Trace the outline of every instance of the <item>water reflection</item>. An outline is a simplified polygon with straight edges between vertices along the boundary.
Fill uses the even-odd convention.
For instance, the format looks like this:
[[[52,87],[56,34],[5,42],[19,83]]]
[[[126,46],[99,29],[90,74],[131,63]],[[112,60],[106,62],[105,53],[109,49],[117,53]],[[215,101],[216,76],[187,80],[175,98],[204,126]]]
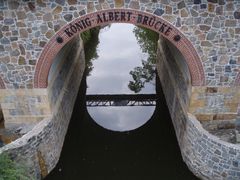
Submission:
[[[95,118],[98,124],[110,130],[120,131],[124,130],[125,131],[131,130],[141,126],[149,120],[155,108],[153,107],[112,107],[102,108],[98,107],[100,108],[88,108],[88,111],[91,116]]]
[[[135,26],[128,24],[113,24],[101,30],[99,37],[100,42],[97,50],[98,54],[98,58],[92,62],[94,67],[87,79],[87,94],[131,94],[134,92],[129,88],[129,84],[132,80],[132,75],[129,73],[137,68],[135,67],[141,67],[143,61],[147,61],[149,57],[148,53],[143,53],[133,32]],[[97,124],[108,129],[116,131],[128,131],[140,127],[148,121],[153,113],[155,107],[88,107],[88,111]],[[148,81],[150,82],[144,84],[144,88],[137,92],[143,94],[151,94],[155,93],[155,77]]]

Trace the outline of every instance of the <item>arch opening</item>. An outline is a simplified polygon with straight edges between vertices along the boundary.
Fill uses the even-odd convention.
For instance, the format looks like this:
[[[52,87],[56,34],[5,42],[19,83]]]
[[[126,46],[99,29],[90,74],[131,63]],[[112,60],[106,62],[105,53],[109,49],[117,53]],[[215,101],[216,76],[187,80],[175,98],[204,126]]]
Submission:
[[[153,47],[157,48],[158,35],[150,32],[147,39],[150,39],[150,35],[155,35],[156,39],[151,48],[150,40],[147,42],[143,42],[143,33],[139,32],[140,28],[129,24],[115,24],[117,23],[101,28],[99,35],[99,43],[97,47],[97,57],[90,60],[91,67],[86,66],[87,72],[87,90],[86,94],[87,104],[87,109],[89,114],[96,123],[102,127],[109,130],[122,132],[134,130],[143,126],[150,120],[155,110],[156,101],[148,99],[152,96],[156,95],[156,83],[155,62],[156,56],[152,57],[154,52]],[[145,51],[148,46],[149,48],[148,52]],[[153,51],[150,56],[149,51]]]
[[[51,66],[53,59],[63,46],[69,41],[80,33],[97,26],[105,25],[111,23],[128,23],[136,25],[145,27],[157,32],[170,41],[179,50],[186,60],[188,66],[190,71],[191,77],[191,81],[193,86],[199,86],[205,84],[205,77],[204,72],[201,61],[195,49],[189,40],[176,28],[168,22],[156,15],[136,10],[126,9],[116,9],[112,10],[103,10],[85,15],[73,21],[62,28],[56,33],[46,45],[43,50],[38,61],[35,72],[34,79],[34,88],[45,88],[48,86],[47,81],[48,76]]]

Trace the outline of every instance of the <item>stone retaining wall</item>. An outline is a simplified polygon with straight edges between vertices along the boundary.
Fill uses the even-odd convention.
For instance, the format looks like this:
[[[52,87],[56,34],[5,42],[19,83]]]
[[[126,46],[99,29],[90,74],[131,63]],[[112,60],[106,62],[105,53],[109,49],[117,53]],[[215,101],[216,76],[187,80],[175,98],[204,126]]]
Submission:
[[[188,113],[189,108],[182,95],[185,91],[186,88],[181,88],[176,81],[180,81],[176,77],[180,78],[181,86],[188,87],[188,81],[184,80],[185,75],[180,73],[181,69],[177,70],[175,68],[185,68],[180,66],[175,66],[173,70],[172,61],[178,61],[182,59],[175,59],[169,53],[170,51],[164,40],[160,38],[159,45],[158,59],[157,68],[167,103],[171,116],[175,131],[181,151],[184,162],[188,165],[189,168],[194,174],[202,179],[214,180],[223,179],[228,179],[235,180],[240,179],[240,146],[231,144],[223,141],[216,137],[210,134],[205,130],[203,128],[199,121],[192,114]],[[191,98],[191,92],[187,98]]]
[[[188,166],[191,171],[197,176],[203,179],[214,180],[224,179],[235,180],[240,180],[240,146],[228,143],[221,140],[217,137],[212,135],[202,128],[202,126],[198,120],[192,115],[188,114],[185,119],[181,123],[181,120],[177,119],[174,120],[177,128],[180,129],[181,126],[185,126],[185,132],[182,132],[182,139],[178,138],[178,141],[181,142],[180,145],[183,159]],[[179,123],[175,122],[179,121]]]
[[[15,160],[21,162],[25,165],[29,167],[28,169],[35,179],[39,179],[44,177],[54,168],[58,161],[62,148],[65,137],[68,127],[75,101],[79,88],[80,83],[82,78],[85,67],[83,45],[82,47],[82,43],[79,49],[72,60],[70,71],[68,71],[66,78],[64,82],[64,85],[61,89],[60,94],[56,94],[57,97],[52,98],[57,99],[52,116],[43,120],[39,123],[29,132],[21,138],[7,145],[0,149],[0,153],[5,152],[9,153]],[[58,91],[55,86],[55,89],[51,89]]]

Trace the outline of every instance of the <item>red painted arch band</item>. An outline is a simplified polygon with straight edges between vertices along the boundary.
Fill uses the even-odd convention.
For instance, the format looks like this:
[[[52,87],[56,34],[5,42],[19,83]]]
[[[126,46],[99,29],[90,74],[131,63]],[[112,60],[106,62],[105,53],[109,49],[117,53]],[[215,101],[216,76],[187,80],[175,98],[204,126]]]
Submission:
[[[136,10],[128,9],[111,9],[107,10],[103,10],[88,14],[80,17],[74,20],[70,23],[61,28],[50,40],[45,46],[43,50],[37,63],[34,78],[34,88],[46,88],[48,84],[48,74],[50,70],[54,58],[64,45],[77,35],[80,33],[97,26],[104,25],[111,23],[128,23],[142,26],[157,32],[167,39],[176,46],[185,58],[191,75],[192,85],[195,86],[200,86],[205,85],[205,79],[204,70],[200,59],[197,52],[192,44],[178,29],[168,22],[160,17],[153,14],[148,13]],[[177,35],[181,39],[177,41],[174,39]],[[57,38],[61,38],[62,42],[58,43]]]

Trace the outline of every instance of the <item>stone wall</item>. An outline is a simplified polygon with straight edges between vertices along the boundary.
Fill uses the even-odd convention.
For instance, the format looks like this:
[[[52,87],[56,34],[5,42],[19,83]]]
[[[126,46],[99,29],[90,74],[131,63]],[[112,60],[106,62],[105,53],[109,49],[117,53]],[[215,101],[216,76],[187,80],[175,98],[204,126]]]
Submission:
[[[185,59],[175,46],[170,42],[164,38],[163,39],[160,35],[160,41],[162,44],[161,48],[164,53],[165,51],[165,55],[161,54],[157,55],[163,57],[159,57],[159,64],[162,63],[161,59],[167,58],[166,60],[168,64],[167,68],[168,72],[171,77],[171,83],[174,83],[177,89],[177,92],[175,89],[171,89],[172,94],[168,97],[173,97],[176,92],[181,99],[186,109],[188,108],[191,95],[191,87],[192,81],[191,83],[191,78],[188,66],[186,63]],[[168,79],[166,79],[162,78],[164,82],[164,84],[167,84]],[[168,89],[169,91],[169,87],[165,87]],[[173,100],[169,101],[172,102],[172,101]]]
[[[238,86],[226,87],[210,87],[204,86],[206,87],[192,87],[192,92],[189,110],[190,113],[194,114],[197,118],[199,120],[202,122],[206,121],[219,120],[230,120],[235,121],[237,117],[238,111],[238,107],[240,99],[240,87]]]
[[[84,15],[106,9],[123,8],[127,9],[140,10],[143,12],[147,12],[162,18],[171,24],[183,33],[194,47],[199,57],[204,68],[205,80],[207,86],[227,86],[236,84],[240,84],[240,77],[238,80],[240,68],[240,49],[239,51],[240,41],[240,0],[234,0],[229,1],[219,0],[191,0],[187,1],[181,0],[110,0],[94,0],[90,1],[82,0],[35,0],[31,1],[19,0],[0,0],[0,75],[7,89],[8,88],[32,88],[35,70],[41,53],[46,45],[51,39],[63,26]]]
[[[64,90],[64,83],[68,82],[68,73],[71,72],[71,68],[74,61],[74,57],[80,56],[80,52],[77,48],[81,47],[80,42],[82,41],[78,38],[75,38],[64,47],[57,55],[54,60],[49,76],[49,84],[48,89],[0,89],[0,101],[4,117],[5,123],[4,121],[5,128],[10,129],[17,127],[31,125],[31,126],[36,124],[45,118],[51,116],[54,108],[58,108],[58,99],[61,99],[62,94]]]
[[[82,42],[78,41],[77,45],[80,45],[74,56],[70,55],[72,58],[71,68],[61,69],[66,71],[69,70],[62,86],[52,86],[53,88],[48,90],[51,92],[55,91],[59,92],[58,88],[62,89],[59,94],[51,93],[50,96],[54,96],[53,100],[57,103],[54,104],[53,111],[51,117],[45,119],[40,122],[29,132],[22,137],[0,149],[0,153],[5,152],[9,153],[14,159],[20,162],[29,167],[29,171],[33,176],[34,178],[39,179],[45,177],[55,166],[58,161],[68,127],[75,101],[79,88],[80,83],[82,78],[85,67],[84,54]],[[71,53],[75,53],[72,50]],[[58,76],[60,76],[60,72]]]
[[[70,75],[69,77],[68,75],[72,70],[73,64],[76,59],[74,58],[84,57],[82,49],[83,47],[82,41],[80,37],[80,35],[72,40],[61,49],[61,50],[54,59],[53,63],[50,70],[48,78],[48,91],[51,109],[53,110],[58,109],[59,103],[59,99],[61,100],[62,98],[62,94],[67,90],[63,88],[67,86],[64,84],[69,82]]]
[[[182,126],[185,126],[185,132],[183,132],[183,138],[178,140],[181,141],[181,145],[180,145],[182,153],[183,159],[186,163],[191,171],[196,175],[204,179],[214,180],[217,179],[231,179],[236,180],[240,179],[240,149],[239,145],[230,144],[221,140],[217,137],[210,134],[202,128],[202,126],[195,117],[190,114],[188,114],[187,118],[182,122]],[[178,121],[179,119],[174,120]]]
[[[50,117],[51,116],[51,112],[49,104],[48,95],[48,93],[46,89],[0,89],[0,101],[2,109],[2,111],[4,115],[4,124],[7,129],[16,128],[14,127],[24,126],[28,124],[35,124],[39,122],[46,117]]]
[[[185,107],[187,111],[196,116],[198,120],[202,122],[207,121],[219,121],[220,125],[222,123],[220,121],[225,120],[232,121],[232,125],[237,118],[238,114],[238,108],[240,101],[240,87],[238,86],[191,86],[191,77],[189,73],[188,67],[186,63],[184,58],[175,46],[165,39],[162,39],[162,49],[166,54],[163,56],[167,57],[168,67],[169,72],[175,72],[170,74],[172,81],[178,90],[177,92],[173,88],[172,93],[178,93],[179,96],[182,100]],[[167,79],[162,80],[167,82]],[[175,62],[174,59],[178,59]],[[172,95],[168,97],[173,97]]]
[[[171,66],[174,62],[183,60],[174,57],[170,52],[174,52],[173,47],[169,50],[166,40],[160,38],[159,45],[157,69],[160,78],[167,103],[175,130],[176,135],[181,151],[184,162],[188,165],[189,169],[197,176],[203,179],[213,180],[218,179],[240,179],[240,147],[223,141],[207,132],[207,131],[203,129],[201,124],[192,114],[188,113],[188,107],[182,95],[185,88],[181,88],[178,86],[189,87],[188,82],[183,77],[185,76],[179,68],[184,68],[184,66]],[[179,81],[179,77],[181,79],[179,84],[175,81]],[[191,92],[188,97],[191,98]]]

